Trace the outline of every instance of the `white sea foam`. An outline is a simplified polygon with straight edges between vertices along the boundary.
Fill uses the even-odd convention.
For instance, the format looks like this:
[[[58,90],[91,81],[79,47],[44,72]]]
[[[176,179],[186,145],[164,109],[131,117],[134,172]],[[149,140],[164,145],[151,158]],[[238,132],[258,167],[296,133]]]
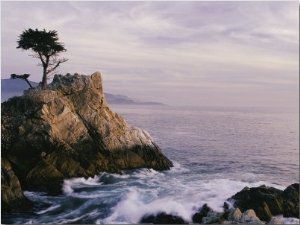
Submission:
[[[105,219],[103,223],[109,223],[107,224],[114,223],[124,222],[131,223],[138,223],[143,216],[151,214],[156,214],[160,212],[164,212],[175,215],[181,215],[184,219],[189,220],[192,206],[192,203],[188,206],[181,203],[170,198],[171,197],[157,198],[150,202],[145,202],[146,197],[135,188],[130,188],[129,191],[124,198],[114,209],[112,215]]]
[[[99,182],[99,176],[94,176],[92,179],[91,177],[86,179],[84,178],[79,178],[65,179],[64,181],[63,188],[63,192],[67,195],[71,194],[74,192],[74,188],[82,187],[87,186],[97,186],[101,185]]]
[[[47,194],[44,192],[38,192],[24,191],[24,195],[30,199],[35,198],[40,198],[45,195]]]
[[[63,193],[67,195],[69,195],[74,192],[73,188],[71,186],[71,181],[69,180],[64,180],[63,189]]]
[[[288,225],[295,224],[299,225],[300,224],[300,220],[297,218],[284,218],[284,216],[281,220],[281,223],[284,225]]]
[[[161,177],[165,175],[161,172],[151,169],[140,169],[135,171],[129,176],[132,177],[140,179],[143,179],[151,177],[156,177],[160,176]]]
[[[163,212],[182,217],[185,221],[192,222],[192,215],[201,207],[205,204],[217,211],[222,212],[224,203],[229,198],[246,186],[251,187],[257,187],[263,185],[272,186],[282,190],[286,187],[267,183],[268,182],[257,181],[257,175],[250,173],[243,174],[243,179],[238,178],[223,178],[223,174],[214,175],[214,178],[191,172],[175,161],[173,168],[169,171],[160,172],[150,169],[140,169],[132,171],[124,171],[124,175],[104,173],[89,179],[77,178],[65,180],[63,188],[65,195],[80,199],[86,199],[91,202],[86,205],[97,205],[97,201],[102,204],[106,204],[110,213],[104,218],[96,219],[94,223],[102,223],[107,224],[118,223],[138,223],[143,216]],[[68,213],[63,216],[57,218],[57,222],[74,222],[79,219],[83,219],[80,214],[74,215]],[[58,204],[38,213],[43,214],[59,207]],[[76,213],[84,210],[85,206],[82,206],[76,209]],[[295,221],[283,218],[282,221]],[[71,215],[75,218],[70,219]],[[234,173],[232,177],[237,176]]]
[[[250,182],[238,181],[230,179],[214,179],[205,181],[201,180],[188,183],[181,183],[181,181],[174,178],[163,185],[161,181],[161,186],[154,189],[145,190],[137,187],[130,187],[126,189],[127,192],[118,204],[113,208],[113,212],[109,217],[104,220],[104,223],[117,223],[121,222],[134,223],[138,223],[144,215],[155,214],[161,212],[165,212],[169,214],[177,215],[181,216],[184,220],[191,222],[192,215],[202,206],[207,203],[209,207],[217,211],[222,212],[223,210],[223,205],[225,201],[246,186],[251,187],[255,187],[263,185],[268,185],[264,182]]]
[[[42,210],[38,212],[35,213],[39,214],[43,214],[47,212],[51,211],[60,207],[62,205],[56,205],[52,206],[44,210]]]
[[[276,216],[274,217],[276,218],[280,221],[282,225],[289,225],[298,224],[298,225],[300,224],[300,220],[297,218],[290,218],[284,217],[281,215]]]
[[[182,166],[179,162],[175,161],[173,161],[173,168],[172,166],[169,172],[170,173],[178,173],[189,172],[190,170]]]
[[[88,179],[84,178],[78,178],[66,179],[65,182],[72,183],[72,185],[90,185],[88,186],[95,185],[99,185],[99,176],[95,176],[92,178],[93,177],[86,178]]]

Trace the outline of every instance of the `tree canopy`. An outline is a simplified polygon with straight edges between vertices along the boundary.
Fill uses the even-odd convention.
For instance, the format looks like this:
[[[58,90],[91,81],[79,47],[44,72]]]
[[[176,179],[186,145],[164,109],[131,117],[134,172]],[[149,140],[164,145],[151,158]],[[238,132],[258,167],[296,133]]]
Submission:
[[[57,31],[53,30],[47,31],[45,29],[41,30],[35,29],[27,29],[19,36],[19,40],[17,40],[17,44],[18,44],[17,48],[20,48],[24,50],[32,50],[35,54],[32,56],[40,59],[41,63],[40,64],[43,68],[42,89],[46,89],[47,85],[47,75],[56,70],[57,67],[62,63],[67,61],[68,59],[64,58],[60,59],[58,58],[58,54],[66,51],[64,44],[58,41],[59,39]]]
[[[16,74],[11,74],[11,79],[21,79],[25,80],[30,87],[31,88],[33,88],[31,84],[30,83],[27,78],[31,75],[29,74],[18,75]]]

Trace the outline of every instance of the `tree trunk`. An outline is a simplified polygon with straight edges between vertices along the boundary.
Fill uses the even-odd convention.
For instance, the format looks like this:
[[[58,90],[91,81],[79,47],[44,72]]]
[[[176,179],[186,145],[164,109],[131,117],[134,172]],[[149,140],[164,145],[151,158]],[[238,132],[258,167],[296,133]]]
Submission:
[[[31,89],[32,88],[33,88],[29,81],[28,82],[27,78],[25,78],[23,79],[27,82]]]
[[[43,67],[43,73],[42,84],[42,88],[44,91],[47,87],[47,75],[46,71],[47,67]]]

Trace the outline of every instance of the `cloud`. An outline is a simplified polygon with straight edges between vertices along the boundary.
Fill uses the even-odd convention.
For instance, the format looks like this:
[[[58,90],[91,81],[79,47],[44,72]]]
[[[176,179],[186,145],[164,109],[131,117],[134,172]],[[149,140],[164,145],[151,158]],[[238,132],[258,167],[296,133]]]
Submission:
[[[199,104],[199,95],[212,96],[220,92],[224,96],[240,96],[240,101],[236,101],[236,105],[245,104],[245,99],[256,99],[252,93],[259,89],[261,95],[265,87],[269,88],[274,97],[279,96],[283,87],[291,87],[286,101],[293,106],[298,98],[299,70],[299,17],[298,4],[294,2],[159,2],[55,2],[2,2],[2,61],[1,72],[3,78],[11,73],[29,72],[36,81],[40,79],[41,68],[36,67],[37,61],[28,57],[28,53],[15,49],[17,36],[25,29],[33,28],[57,30],[61,41],[66,45],[67,51],[63,56],[71,60],[61,65],[58,72],[62,73],[73,72],[89,74],[99,69],[105,78],[106,88],[120,94],[134,94],[138,92],[147,100],[181,104],[187,104],[186,100],[178,101],[184,95],[190,104]],[[233,104],[220,96],[215,104]]]

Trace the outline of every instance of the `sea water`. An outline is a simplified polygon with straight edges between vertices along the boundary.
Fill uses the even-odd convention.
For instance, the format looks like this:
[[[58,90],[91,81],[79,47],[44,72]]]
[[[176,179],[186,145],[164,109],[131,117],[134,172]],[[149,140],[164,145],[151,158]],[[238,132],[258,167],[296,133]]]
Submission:
[[[236,108],[214,107],[184,107],[162,106],[128,105],[110,105],[111,109],[123,117],[130,125],[139,127],[149,132],[153,139],[161,148],[163,152],[174,164],[171,170],[160,172],[150,169],[141,169],[126,171],[121,175],[104,172],[88,179],[80,178],[64,180],[63,195],[59,196],[49,196],[44,193],[29,192],[25,191],[25,195],[37,204],[33,213],[2,215],[2,223],[24,223],[31,224],[52,223],[103,224],[127,224],[138,223],[143,216],[163,212],[181,216],[184,220],[192,222],[192,215],[205,203],[216,211],[222,211],[222,206],[227,199],[245,187],[256,187],[262,185],[271,186],[283,190],[289,185],[299,181],[299,109],[267,108]],[[283,222],[288,224],[292,223],[299,224],[299,219],[283,218]]]

